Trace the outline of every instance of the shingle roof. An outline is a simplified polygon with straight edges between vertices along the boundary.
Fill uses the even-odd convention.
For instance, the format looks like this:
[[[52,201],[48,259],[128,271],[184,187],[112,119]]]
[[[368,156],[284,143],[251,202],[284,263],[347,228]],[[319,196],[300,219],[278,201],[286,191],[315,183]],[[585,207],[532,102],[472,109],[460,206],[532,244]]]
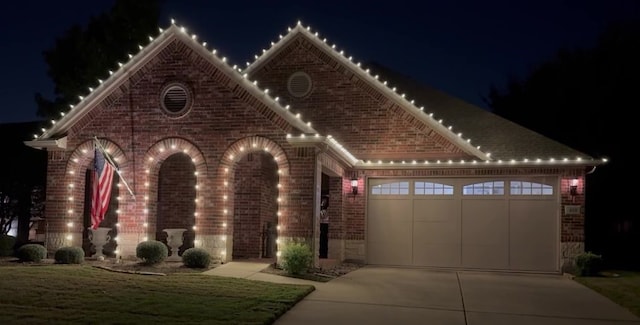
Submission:
[[[444,120],[442,124],[454,126],[453,132],[462,132],[465,136],[473,139],[474,143],[480,145],[482,151],[491,153],[492,159],[508,161],[512,159],[520,161],[525,159],[532,160],[538,159],[547,160],[552,159],[561,160],[565,158],[572,160],[579,158],[586,160],[594,159],[588,155],[578,151],[490,112],[433,88],[422,84],[415,80],[391,70],[376,63],[369,63],[368,66],[392,85],[411,95],[415,100],[425,106],[425,112],[433,113],[434,118]]]

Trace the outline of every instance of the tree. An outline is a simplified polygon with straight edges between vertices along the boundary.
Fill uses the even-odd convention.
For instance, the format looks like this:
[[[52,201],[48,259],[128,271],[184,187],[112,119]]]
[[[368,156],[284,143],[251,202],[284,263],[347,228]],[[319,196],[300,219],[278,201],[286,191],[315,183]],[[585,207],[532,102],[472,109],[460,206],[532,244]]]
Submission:
[[[111,10],[96,17],[91,18],[86,28],[76,25],[72,26],[63,36],[57,39],[54,47],[44,51],[43,55],[48,67],[47,73],[54,83],[54,98],[50,100],[38,93],[34,96],[38,106],[37,114],[48,119],[58,119],[60,112],[67,112],[70,104],[78,103],[78,96],[87,94],[89,87],[95,87],[98,83],[98,79],[106,79],[109,75],[107,71],[117,69],[117,62],[124,62],[128,60],[127,51],[136,52],[139,44],[146,44],[148,36],[157,34],[158,23],[161,9],[161,0],[116,0]]]
[[[0,192],[0,234],[8,234],[12,227],[13,223],[16,219],[18,215],[17,211],[18,200],[12,198],[8,195],[4,193]]]
[[[640,247],[640,220],[637,214],[617,207],[633,202],[636,193],[633,189],[634,181],[629,174],[634,172],[633,162],[635,111],[638,107],[637,93],[640,83],[640,21],[628,21],[611,24],[601,35],[593,48],[582,49],[560,50],[555,58],[540,65],[523,80],[511,79],[503,93],[492,87],[486,100],[495,113],[565,144],[571,146],[595,157],[608,157],[611,161],[588,176],[586,216],[586,237],[587,249],[603,253],[605,261],[612,265],[640,267],[640,253],[630,247]]]

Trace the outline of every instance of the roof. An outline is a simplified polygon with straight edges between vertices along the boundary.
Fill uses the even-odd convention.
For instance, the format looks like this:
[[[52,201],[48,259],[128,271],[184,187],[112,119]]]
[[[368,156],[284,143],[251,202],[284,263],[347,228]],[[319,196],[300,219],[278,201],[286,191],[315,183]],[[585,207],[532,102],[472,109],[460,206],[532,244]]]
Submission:
[[[256,56],[256,60],[248,65],[244,72],[250,75],[268,62],[298,34],[302,34],[319,48],[336,59],[341,64],[400,105],[405,110],[454,143],[466,152],[478,158],[470,163],[484,162],[486,164],[497,165],[505,164],[516,165],[595,165],[606,163],[607,159],[596,159],[490,112],[428,86],[423,85],[412,79],[376,64],[360,64],[342,50],[337,49],[335,44],[330,46],[326,38],[321,38],[318,32],[313,33],[309,26],[305,27],[299,21],[296,26],[288,29],[288,34],[279,36],[280,41],[271,43],[270,49],[263,49],[262,56]],[[355,166],[368,167],[390,167],[423,165],[438,165],[455,166],[466,165],[470,161],[417,161],[407,157],[408,161],[361,161]]]
[[[525,159],[532,160],[540,159],[549,160],[577,159],[590,160],[595,159],[588,155],[560,143],[481,108],[426,85],[420,83],[414,79],[400,74],[379,64],[371,63],[369,66],[392,84],[412,95],[414,99],[424,105],[425,111],[431,113],[438,118],[443,119],[443,123],[455,126],[454,132],[460,132],[472,139],[481,146],[482,151],[491,153],[491,158],[507,161],[513,159],[521,161]]]
[[[311,121],[303,122],[299,114],[293,114],[288,105],[281,104],[278,97],[272,97],[267,89],[260,89],[255,81],[250,81],[250,74],[271,58],[298,34],[304,35],[326,53],[332,56],[345,67],[351,70],[390,99],[394,101],[408,113],[480,161],[489,164],[501,164],[505,162],[521,165],[533,164],[552,165],[560,162],[571,165],[591,165],[603,163],[605,159],[597,160],[498,116],[431,88],[421,85],[411,79],[379,66],[373,66],[384,76],[374,75],[372,71],[336,49],[335,45],[331,46],[309,27],[304,27],[300,22],[276,43],[275,43],[243,71],[235,66],[230,67],[225,58],[217,57],[215,48],[211,51],[206,48],[206,43],[198,43],[196,35],[189,35],[184,27],[179,27],[173,22],[167,30],[160,29],[160,35],[155,38],[150,37],[150,44],[140,47],[140,51],[124,64],[107,79],[85,96],[79,96],[80,102],[62,117],[60,121],[52,121],[51,129],[42,129],[43,133],[34,140],[24,142],[34,148],[66,148],[66,134],[71,127],[86,115],[112,92],[158,54],[167,44],[175,39],[181,40],[247,90],[301,133],[296,135],[287,135],[287,141],[295,145],[302,146],[323,143],[329,146],[340,159],[348,165],[358,167],[401,167],[393,161],[363,161],[354,156],[335,138],[318,134],[311,126]],[[436,166],[455,167],[469,162],[461,161],[435,162]],[[420,161],[421,166],[432,166],[429,161]],[[414,167],[419,162],[407,157]]]

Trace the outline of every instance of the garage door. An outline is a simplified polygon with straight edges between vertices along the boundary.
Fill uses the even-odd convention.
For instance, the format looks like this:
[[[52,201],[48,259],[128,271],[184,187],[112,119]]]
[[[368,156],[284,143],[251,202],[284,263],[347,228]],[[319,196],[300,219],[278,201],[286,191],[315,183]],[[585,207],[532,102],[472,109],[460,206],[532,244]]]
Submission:
[[[504,178],[488,179],[466,178],[410,179],[370,179],[368,187],[367,234],[367,260],[368,264],[464,268],[478,269],[557,272],[559,268],[559,232],[558,177],[539,177],[535,178]]]

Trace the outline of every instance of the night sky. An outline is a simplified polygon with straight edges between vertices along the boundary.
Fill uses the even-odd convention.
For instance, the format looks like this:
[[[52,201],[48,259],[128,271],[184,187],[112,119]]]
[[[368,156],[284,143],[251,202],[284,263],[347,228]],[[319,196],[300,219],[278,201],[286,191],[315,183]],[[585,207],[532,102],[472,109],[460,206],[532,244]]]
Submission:
[[[171,17],[214,48],[232,64],[244,66],[288,28],[300,20],[358,61],[375,61],[481,107],[486,107],[482,100],[491,85],[503,86],[510,76],[524,77],[532,67],[552,57],[559,48],[587,47],[594,44],[599,33],[609,21],[640,17],[640,0],[564,1],[560,0],[510,1],[505,0],[411,1],[238,1],[191,1],[167,0],[159,27],[168,27]],[[47,69],[41,54],[46,49],[73,24],[85,24],[90,17],[110,8],[113,0],[90,1],[82,0],[40,1],[23,0],[4,3],[0,26],[3,69],[0,80],[0,93],[4,100],[0,108],[0,123],[20,122],[37,120],[34,93],[38,91],[52,98],[53,85],[45,74]]]

